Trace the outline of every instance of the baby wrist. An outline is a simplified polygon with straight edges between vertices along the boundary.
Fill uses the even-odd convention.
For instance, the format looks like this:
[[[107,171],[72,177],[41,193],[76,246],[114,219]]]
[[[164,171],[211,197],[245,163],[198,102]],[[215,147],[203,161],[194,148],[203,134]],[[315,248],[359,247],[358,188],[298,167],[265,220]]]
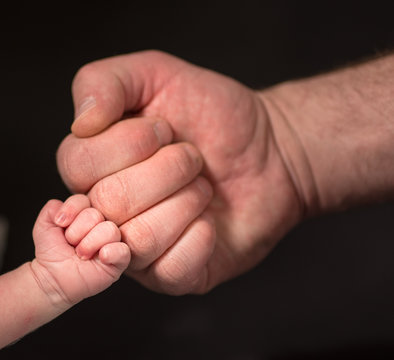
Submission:
[[[61,312],[67,311],[70,307],[74,305],[67,297],[61,289],[54,278],[49,271],[44,268],[35,258],[30,264],[30,269],[31,275],[34,279],[38,289],[40,290],[43,296],[47,298],[47,299],[53,307],[55,309]]]

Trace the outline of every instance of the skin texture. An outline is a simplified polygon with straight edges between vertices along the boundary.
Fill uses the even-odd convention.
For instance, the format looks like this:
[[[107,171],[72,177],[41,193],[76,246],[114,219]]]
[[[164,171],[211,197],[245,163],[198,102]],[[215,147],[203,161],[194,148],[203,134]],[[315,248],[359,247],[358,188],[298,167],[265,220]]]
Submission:
[[[120,231],[114,223],[105,220],[102,214],[97,210],[89,207],[90,203],[87,197],[83,195],[73,195],[63,205],[60,201],[54,200],[50,201],[43,209],[39,215],[33,231],[33,239],[35,239],[36,257],[32,262],[32,268],[38,281],[45,292],[51,297],[60,298],[71,306],[86,298],[101,292],[117,280],[124,269],[128,264],[130,256],[129,251],[121,241]],[[58,300],[53,300],[54,304]]]
[[[390,200],[394,194],[394,120],[394,87],[393,83],[394,55],[386,55],[358,63],[335,71],[304,79],[283,83],[260,93],[271,119],[282,155],[296,186],[304,201],[306,216],[313,216],[333,211],[341,211],[354,206]]]
[[[73,133],[64,140],[58,150],[58,168],[65,182],[73,191],[88,192],[91,203],[109,219],[120,225],[123,241],[130,246],[132,257],[127,273],[150,289],[171,294],[204,293],[217,285],[251,268],[264,258],[281,237],[303,217],[303,205],[279,151],[269,118],[264,105],[257,93],[228,77],[192,65],[169,55],[153,51],[149,51],[107,59],[89,64],[79,71],[73,82],[73,95],[78,118],[72,126]],[[152,129],[159,118],[161,125],[160,133]],[[144,126],[152,128],[139,131],[135,130]],[[85,102],[85,110],[77,110]],[[91,103],[86,109],[86,100]]]
[[[63,203],[58,200],[51,200],[44,206],[39,215],[33,230],[33,237],[37,256],[30,262],[0,277],[0,291],[3,295],[0,300],[0,348],[16,340],[58,316],[69,308],[87,297],[95,295],[108,287],[118,279],[130,261],[130,251],[124,243],[120,242],[121,236],[118,228],[113,222],[105,221],[102,214],[90,207],[90,202],[85,195],[74,195]]]
[[[256,265],[293,226],[305,218],[377,201],[384,201],[393,197],[394,180],[394,88],[392,78],[394,70],[394,55],[385,56],[309,78],[286,82],[262,91],[254,91],[225,76],[195,66],[167,54],[149,51],[101,60],[87,65],[76,74],[73,85],[73,95],[77,117],[72,126],[73,134],[68,136],[58,148],[58,165],[60,173],[70,189],[89,193],[92,204],[109,219],[120,225],[123,239],[131,248],[132,258],[127,273],[151,289],[171,294],[202,293]],[[196,184],[196,174],[205,184],[211,191],[202,191]]]

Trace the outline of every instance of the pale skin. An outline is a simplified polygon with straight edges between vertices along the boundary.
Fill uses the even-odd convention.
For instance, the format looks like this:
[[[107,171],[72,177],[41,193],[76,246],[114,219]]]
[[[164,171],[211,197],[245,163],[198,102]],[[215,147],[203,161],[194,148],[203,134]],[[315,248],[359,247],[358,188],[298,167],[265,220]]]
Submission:
[[[58,200],[50,200],[43,208],[38,217],[33,230],[33,236],[35,247],[35,258],[30,262],[24,264],[12,271],[0,276],[0,341],[0,348],[13,342],[55,318],[85,298],[95,295],[108,287],[117,280],[128,265],[130,258],[130,251],[126,244],[122,243],[119,228],[113,223],[105,220],[102,214],[98,210],[91,208],[89,199],[84,195],[79,195],[70,196],[64,203]]]
[[[311,78],[287,82],[262,91],[254,91],[229,78],[161,52],[147,51],[100,60],[82,67],[73,81],[73,93],[76,115],[71,134],[60,145],[58,153],[58,168],[65,182],[72,191],[87,192],[94,207],[120,226],[123,241],[130,247],[132,258],[126,273],[153,290],[170,294],[205,293],[217,285],[250,269],[265,258],[280,239],[291,229],[305,218],[343,209],[363,203],[390,198],[393,194],[394,162],[394,56],[388,56]]]

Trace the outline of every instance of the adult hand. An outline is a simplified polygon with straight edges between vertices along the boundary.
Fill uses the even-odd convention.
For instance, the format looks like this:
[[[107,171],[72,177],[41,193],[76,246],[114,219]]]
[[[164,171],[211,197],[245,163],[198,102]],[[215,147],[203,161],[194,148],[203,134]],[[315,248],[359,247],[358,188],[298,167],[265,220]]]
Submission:
[[[303,217],[303,202],[279,150],[264,104],[257,93],[230,78],[196,66],[164,53],[149,51],[100,60],[84,66],[77,74],[73,83],[73,95],[76,111],[76,119],[72,128],[73,133],[64,140],[58,151],[58,165],[61,176],[72,191],[88,192],[92,204],[104,214],[106,218],[120,225],[123,239],[131,248],[132,258],[127,273],[150,289],[171,294],[204,293],[217,285],[253,267],[267,255],[280,238]],[[202,177],[195,178],[201,170]]]

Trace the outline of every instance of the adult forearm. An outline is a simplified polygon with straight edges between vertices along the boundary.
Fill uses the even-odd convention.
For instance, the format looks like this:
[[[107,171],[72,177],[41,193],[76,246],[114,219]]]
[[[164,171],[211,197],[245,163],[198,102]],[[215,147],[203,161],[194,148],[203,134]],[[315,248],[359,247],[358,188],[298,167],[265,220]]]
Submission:
[[[261,92],[260,95],[267,109],[279,149],[301,199],[305,205],[305,215],[312,215],[327,211],[338,210],[361,203],[387,199],[394,194],[394,56],[386,56],[368,62],[329,73],[302,80],[287,82]]]

